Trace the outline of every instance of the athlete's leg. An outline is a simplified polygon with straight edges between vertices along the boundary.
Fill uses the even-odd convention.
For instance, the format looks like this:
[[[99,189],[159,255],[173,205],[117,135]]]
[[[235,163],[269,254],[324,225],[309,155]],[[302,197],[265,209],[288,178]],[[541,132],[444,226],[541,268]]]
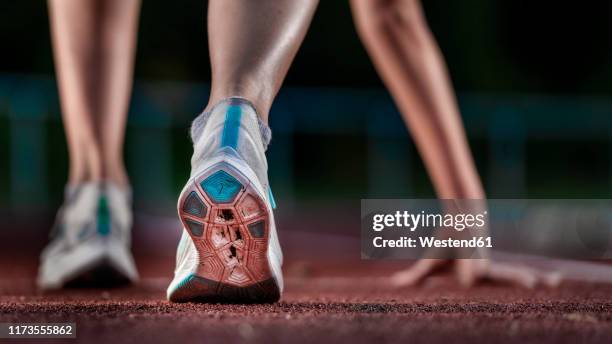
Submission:
[[[58,288],[86,273],[101,267],[110,267],[118,272],[117,276],[133,281],[137,278],[137,272],[130,252],[131,224],[131,198],[121,155],[127,105],[130,91],[136,20],[139,2],[134,0],[49,0],[54,52],[64,123],[70,154],[70,174],[63,205],[57,216],[52,240],[42,252],[37,285],[43,288]]]
[[[393,97],[411,131],[413,137],[431,177],[439,198],[448,199],[457,199],[461,198],[478,199],[484,198],[484,192],[470,152],[456,102],[442,57],[424,18],[419,0],[352,0],[351,2],[358,31],[380,75]]]
[[[99,29],[97,54],[99,78],[97,84],[97,103],[95,107],[97,135],[100,144],[102,160],[102,170],[104,179],[123,187],[128,186],[128,179],[123,160],[123,148],[125,128],[132,85],[134,59],[136,45],[140,0],[103,0],[98,8],[99,18]]]
[[[291,63],[304,37],[319,0],[260,0],[256,1],[244,0],[210,0],[208,12],[208,30],[212,75],[212,88],[208,108],[225,98],[232,96],[240,96],[252,102],[263,120],[267,122],[269,110]]]
[[[305,34],[318,0],[209,0],[209,38],[212,69],[212,90],[207,108],[194,122],[191,133],[194,144],[191,176],[180,195],[178,212],[184,227],[183,234],[177,250],[177,267],[166,295],[170,301],[215,300],[220,299],[235,302],[273,302],[279,299],[283,289],[282,256],[273,216],[274,202],[269,188],[265,151],[270,138],[266,123],[272,102],[279,89],[291,62]]]
[[[441,53],[427,24],[419,0],[351,0],[351,6],[359,34],[380,75],[393,97],[411,131],[413,137],[435,187],[438,197],[442,199],[485,199],[485,194],[471,155],[455,98]],[[489,278],[511,281],[529,287],[538,282],[550,285],[558,283],[558,277],[554,275],[540,274],[522,267],[492,264],[487,259],[458,259],[455,266],[460,283],[469,285],[482,278]],[[395,275],[395,281],[399,284],[413,284],[427,276],[433,271],[450,262],[445,260],[426,259],[418,261],[412,268]]]
[[[97,142],[94,117],[95,107],[95,84],[96,78],[95,51],[96,43],[95,38],[97,21],[96,6],[97,2],[90,0],[48,0],[49,7],[54,57],[56,68],[64,127],[66,133],[70,158],[69,179],[69,184],[76,184],[88,181],[99,181],[102,177],[101,151]]]

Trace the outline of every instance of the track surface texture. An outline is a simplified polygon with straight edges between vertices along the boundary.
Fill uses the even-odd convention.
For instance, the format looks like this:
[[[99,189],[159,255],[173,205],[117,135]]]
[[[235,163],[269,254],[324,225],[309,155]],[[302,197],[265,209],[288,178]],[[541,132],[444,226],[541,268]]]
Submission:
[[[587,342],[609,343],[612,333],[612,286],[578,283],[566,283],[557,289],[526,290],[505,286],[483,285],[468,291],[458,288],[448,277],[437,277],[420,287],[396,289],[389,287],[382,273],[387,269],[374,265],[347,267],[337,266],[318,267],[315,263],[298,262],[289,264],[291,278],[287,278],[287,289],[280,303],[259,305],[185,304],[168,303],[164,298],[164,290],[169,280],[162,278],[146,278],[137,286],[105,289],[74,289],[42,294],[36,292],[30,279],[3,279],[0,285],[0,322],[77,322],[77,342],[101,343],[142,342],[191,342],[222,343],[246,341],[254,343],[348,342],[352,343],[397,342],[459,343],[490,342],[502,343],[521,342],[556,343]],[[368,274],[379,277],[367,278]]]
[[[564,282],[559,288],[527,290],[506,285],[483,284],[469,290],[462,289],[448,276],[433,277],[418,287],[396,289],[390,286],[388,276],[399,269],[407,267],[408,262],[372,262],[359,260],[359,241],[357,237],[300,232],[301,227],[317,228],[323,234],[342,227],[330,220],[329,228],[305,219],[285,226],[295,230],[280,232],[287,259],[283,268],[287,286],[280,302],[273,304],[246,305],[171,303],[165,300],[165,294],[174,266],[174,253],[180,232],[175,222],[137,220],[134,244],[135,259],[142,279],[136,286],[116,288],[105,287],[94,289],[75,288],[56,292],[38,293],[34,286],[38,255],[46,240],[46,231],[25,230],[27,222],[1,226],[0,237],[0,322],[77,322],[77,338],[65,342],[102,343],[231,343],[238,342],[261,343],[419,343],[544,343],[609,343],[612,339],[612,285],[581,282]],[[48,343],[60,343],[60,339],[48,339]],[[21,339],[13,342],[24,343],[32,340]],[[359,222],[345,228],[358,228]],[[158,224],[159,230],[148,223]]]

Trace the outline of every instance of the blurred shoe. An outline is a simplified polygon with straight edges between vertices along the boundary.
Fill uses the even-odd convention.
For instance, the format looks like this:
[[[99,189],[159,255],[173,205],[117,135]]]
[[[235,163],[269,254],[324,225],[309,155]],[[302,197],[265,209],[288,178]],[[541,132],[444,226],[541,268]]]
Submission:
[[[191,176],[179,197],[178,212],[183,225],[183,231],[177,251],[175,275],[167,291],[168,300],[177,302],[198,301],[208,302],[213,301],[251,303],[275,302],[279,299],[283,288],[281,267],[282,255],[276,232],[273,214],[274,201],[268,183],[265,151],[270,138],[269,128],[259,119],[252,105],[246,100],[239,98],[230,98],[219,103],[210,111],[199,116],[194,122],[192,129],[194,152],[191,162],[192,168]]]
[[[111,183],[84,183],[77,186],[66,188],[64,204],[59,210],[54,227],[51,233],[52,240],[42,252],[37,283],[40,289],[56,289],[69,285],[98,287],[109,286],[126,282],[135,282],[139,277],[130,250],[132,217],[130,192],[123,190]]]

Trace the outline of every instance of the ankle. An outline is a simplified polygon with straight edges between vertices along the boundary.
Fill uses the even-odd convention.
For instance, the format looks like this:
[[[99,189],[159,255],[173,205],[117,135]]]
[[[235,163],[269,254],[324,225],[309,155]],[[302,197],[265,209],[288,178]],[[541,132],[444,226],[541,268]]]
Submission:
[[[205,109],[205,112],[211,111],[213,107],[219,103],[230,98],[238,98],[246,101],[254,108],[257,115],[261,121],[267,125],[268,123],[269,112],[271,107],[273,98],[267,95],[268,92],[266,92],[260,89],[255,91],[245,87],[228,87],[227,89],[219,91],[213,90],[212,89],[208,104]]]
[[[248,112],[253,114],[258,126],[264,148],[266,149],[271,139],[271,130],[268,125],[259,114],[255,105],[248,99],[241,97],[233,96],[231,97],[225,98],[215,102],[211,99],[204,112],[197,116],[192,123],[190,132],[193,144],[196,144],[202,136],[205,128],[211,116],[219,110],[223,111],[223,109],[217,109],[217,107],[227,107],[231,105],[237,105],[241,107],[247,107],[249,108]]]
[[[103,176],[103,181],[112,183],[120,188],[125,189],[130,189],[130,183],[128,175],[123,164],[120,165],[116,165],[108,166],[110,165],[105,166]]]

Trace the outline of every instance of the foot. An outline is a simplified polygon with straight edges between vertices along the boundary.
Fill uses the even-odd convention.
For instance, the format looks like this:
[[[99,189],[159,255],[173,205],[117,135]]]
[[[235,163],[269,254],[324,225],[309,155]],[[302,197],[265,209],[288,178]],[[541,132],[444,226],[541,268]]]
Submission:
[[[562,275],[557,272],[550,272],[537,270],[524,265],[494,262],[487,259],[458,259],[454,260],[438,259],[421,259],[408,269],[395,273],[391,278],[391,283],[397,287],[410,286],[416,285],[434,274],[438,271],[449,267],[454,270],[454,274],[461,286],[470,287],[482,281],[490,281],[517,285],[527,288],[534,288],[537,286],[556,287],[562,282]]]
[[[58,213],[52,233],[52,240],[42,252],[37,282],[40,289],[57,289],[73,283],[90,286],[106,286],[121,282],[133,282],[139,278],[130,250],[132,214],[130,207],[131,198],[128,192],[121,189],[111,183],[84,183],[74,187],[67,187],[64,203]]]
[[[183,232],[177,251],[177,260],[174,278],[167,290],[168,299],[175,302],[198,301],[208,302],[213,301],[248,303],[276,302],[280,297],[283,286],[281,269],[282,255],[276,232],[272,209],[274,202],[269,189],[265,151],[269,137],[269,128],[259,120],[253,107],[248,101],[238,98],[229,98],[219,103],[210,111],[203,114],[194,121],[192,132],[194,151],[191,176],[179,197],[178,213],[183,225]]]

